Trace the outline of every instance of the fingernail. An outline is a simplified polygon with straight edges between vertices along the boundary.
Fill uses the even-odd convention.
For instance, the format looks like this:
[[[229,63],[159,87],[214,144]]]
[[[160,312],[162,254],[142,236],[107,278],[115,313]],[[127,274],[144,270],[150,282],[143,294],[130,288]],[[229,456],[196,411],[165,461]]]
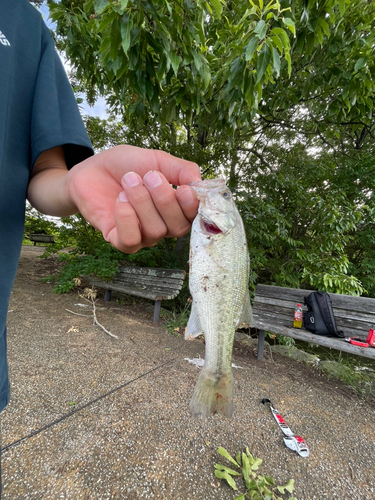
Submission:
[[[177,197],[179,201],[182,205],[187,206],[191,205],[195,202],[195,198],[190,188],[186,187],[179,187],[177,190]]]
[[[141,180],[137,173],[132,172],[128,172],[128,173],[124,175],[122,179],[128,187],[134,187],[140,184],[141,182]]]
[[[162,183],[162,179],[158,171],[150,171],[144,176],[143,180],[147,187],[151,189],[155,188],[161,185]]]
[[[125,191],[119,193],[118,200],[121,202],[129,202],[129,200]]]

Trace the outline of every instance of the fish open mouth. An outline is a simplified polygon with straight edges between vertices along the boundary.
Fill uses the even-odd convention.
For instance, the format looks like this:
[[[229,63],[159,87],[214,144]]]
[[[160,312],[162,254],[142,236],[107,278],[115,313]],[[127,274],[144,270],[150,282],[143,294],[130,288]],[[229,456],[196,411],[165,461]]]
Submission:
[[[205,232],[209,234],[214,234],[214,235],[222,233],[222,230],[212,222],[207,222],[203,220],[202,220]]]

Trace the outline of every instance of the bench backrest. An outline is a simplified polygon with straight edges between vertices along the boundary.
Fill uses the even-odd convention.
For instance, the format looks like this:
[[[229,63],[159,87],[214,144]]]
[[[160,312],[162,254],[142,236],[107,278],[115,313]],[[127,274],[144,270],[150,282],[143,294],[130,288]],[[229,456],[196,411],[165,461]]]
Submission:
[[[134,267],[120,267],[118,272],[111,280],[112,283],[116,283],[123,286],[146,290],[152,295],[152,298],[163,299],[171,299],[178,295],[182,288],[186,274],[186,271],[175,269],[152,268]]]
[[[29,233],[28,237],[30,241],[40,242],[53,243],[54,241],[54,237],[53,235],[34,233],[30,234]]]
[[[308,309],[304,304],[304,299],[312,290],[295,289],[276,286],[262,285],[261,284],[256,287],[254,304],[253,309],[254,327],[257,327],[257,321],[262,320],[263,325],[266,323],[273,325],[285,326],[291,328],[293,325],[294,311],[297,303],[301,303],[304,311]],[[362,339],[366,339],[368,332],[370,328],[375,328],[375,299],[369,298],[335,294],[330,293],[330,296],[338,329],[343,331],[346,337],[358,336]]]

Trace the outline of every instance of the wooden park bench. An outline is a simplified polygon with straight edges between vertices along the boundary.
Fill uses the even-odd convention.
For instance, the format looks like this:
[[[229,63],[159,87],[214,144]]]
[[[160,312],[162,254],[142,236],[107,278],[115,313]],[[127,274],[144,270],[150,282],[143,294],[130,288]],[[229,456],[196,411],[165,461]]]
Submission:
[[[256,286],[253,310],[254,323],[253,327],[259,329],[258,348],[258,361],[263,356],[265,332],[273,333],[319,345],[369,358],[375,359],[375,348],[370,346],[366,348],[354,345],[341,338],[335,337],[323,337],[312,333],[303,328],[293,328],[295,304],[300,303],[306,312],[307,308],[304,304],[304,297],[310,294],[312,290],[295,289],[276,286],[260,285]],[[366,341],[367,335],[370,328],[375,328],[375,299],[363,297],[336,294],[330,293],[330,297],[338,329],[343,331],[346,337],[360,337],[361,341]]]
[[[46,244],[50,243],[53,244],[55,243],[54,237],[53,235],[34,233],[32,233],[28,235],[29,240],[34,242],[34,246],[36,246],[37,241],[38,242]]]
[[[97,279],[91,280],[91,284],[97,287],[105,289],[105,295],[104,300],[111,301],[111,292],[115,291],[144,298],[150,299],[155,301],[154,307],[153,322],[156,323],[159,321],[161,304],[161,300],[169,300],[175,298],[180,292],[182,288],[186,274],[184,270],[155,268],[129,267],[120,267],[118,273],[109,281],[104,281]]]

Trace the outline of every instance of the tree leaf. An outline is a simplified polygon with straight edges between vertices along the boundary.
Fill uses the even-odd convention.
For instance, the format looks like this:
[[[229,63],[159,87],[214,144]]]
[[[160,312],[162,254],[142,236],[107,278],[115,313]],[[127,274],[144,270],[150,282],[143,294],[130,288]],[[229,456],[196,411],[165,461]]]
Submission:
[[[210,0],[210,4],[212,5],[217,17],[220,18],[223,11],[223,7],[220,0]]]
[[[99,31],[104,31],[106,27],[114,21],[114,19],[119,15],[115,12],[113,10],[110,14],[106,15],[102,21],[99,26]]]
[[[276,28],[278,27],[271,29],[271,34],[273,34],[277,35],[280,39],[282,43],[284,50],[290,50],[290,44],[288,36],[285,30],[281,28]]]
[[[180,56],[173,52],[171,52],[170,51],[169,56],[173,70],[176,76],[177,76],[179,66],[182,60]]]
[[[267,484],[273,486],[275,484],[275,480],[271,476],[265,475],[264,477]]]
[[[234,480],[231,475],[224,471],[215,470],[215,475],[218,479],[222,479],[226,480],[230,487],[234,490],[238,490],[238,489]]]
[[[228,460],[234,465],[237,467],[239,467],[239,465],[237,463],[227,451],[223,447],[219,447],[217,451],[219,454]]]
[[[240,476],[241,475],[238,471],[234,471],[234,470],[227,467],[221,464],[216,464],[215,467],[215,469],[228,472],[228,474],[236,476]]]
[[[203,90],[206,90],[208,87],[211,81],[211,73],[209,67],[209,65],[205,63],[203,67],[203,79],[204,85]]]
[[[354,71],[356,72],[360,69],[365,66],[366,62],[366,59],[364,58],[359,58],[356,62],[354,67]]]
[[[263,460],[259,458],[255,458],[254,462],[253,463],[252,465],[251,463],[251,470],[258,470],[259,466],[262,464]]]
[[[121,38],[122,40],[121,45],[126,56],[130,46],[130,37],[131,25],[129,15],[126,13],[124,13],[121,20],[121,28],[120,26],[121,34]]]
[[[259,42],[258,38],[254,37],[253,36],[245,48],[245,59],[246,61],[250,61],[252,59],[253,55],[257,48]]]
[[[345,0],[339,0],[339,8],[340,14],[342,17],[345,11]]]
[[[293,34],[295,37],[296,32],[295,25],[294,21],[290,18],[283,18],[283,21],[284,23],[287,27]]]
[[[260,40],[264,39],[265,36],[267,31],[268,26],[264,20],[260,20],[257,24],[254,30],[254,34],[255,32],[258,36],[256,37]]]
[[[276,72],[278,78],[280,74],[280,57],[278,52],[276,48],[274,47],[272,47],[273,64],[273,68]]]
[[[265,43],[260,51],[258,55],[257,68],[257,78],[256,83],[258,83],[262,80],[263,76],[269,65],[271,58],[271,52],[269,46]]]
[[[274,35],[274,36],[269,37],[270,42],[274,44],[274,46],[278,49],[280,54],[284,53],[283,52],[283,46],[281,41],[278,35]]]
[[[94,5],[94,9],[97,14],[101,14],[104,10],[109,4],[110,3],[109,0],[95,0]]]
[[[121,43],[121,33],[119,28],[119,24],[118,17],[116,17],[113,22],[112,24],[111,31],[111,38],[110,57],[115,64],[117,63],[117,70],[121,65],[121,61],[118,56],[119,51]],[[112,68],[113,70],[113,66],[112,64]]]
[[[249,460],[248,456],[244,453],[242,453],[242,472],[245,482],[247,488],[249,488],[250,476],[251,471],[250,466]]]
[[[329,27],[328,23],[324,20],[325,19],[319,18],[318,21],[319,26],[323,29],[322,30],[327,37],[331,36],[330,35]]]
[[[288,64],[288,74],[290,78],[292,66],[290,53],[289,51],[285,51],[285,55],[284,56]]]
[[[280,486],[277,487],[278,491],[282,494],[284,494],[286,490],[291,493],[295,490],[294,485],[295,480],[294,479],[290,479],[286,485]]]

